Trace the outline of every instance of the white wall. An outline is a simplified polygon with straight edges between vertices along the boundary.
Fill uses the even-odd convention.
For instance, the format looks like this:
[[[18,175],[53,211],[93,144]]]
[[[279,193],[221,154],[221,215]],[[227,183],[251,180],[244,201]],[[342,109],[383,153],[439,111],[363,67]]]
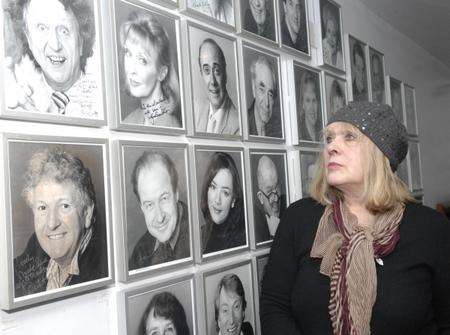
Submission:
[[[411,40],[392,28],[380,18],[371,13],[357,0],[340,0],[343,10],[344,33],[350,33],[384,53],[386,62],[386,73],[406,82],[416,88],[416,94],[422,162],[425,202],[434,207],[437,202],[450,201],[450,132],[448,128],[450,124],[450,70],[417,45]],[[0,333],[5,335],[63,334],[89,334],[102,335],[117,334],[116,297],[117,287],[112,287],[100,291],[45,304],[41,306],[10,313],[0,311]],[[21,123],[3,122],[0,129],[9,131]],[[107,130],[98,131],[99,136]],[[45,132],[42,125],[40,131]],[[29,123],[26,127],[32,127]]]
[[[342,3],[344,31],[351,34],[367,43],[385,54],[386,73],[416,88],[416,98],[421,156],[423,185],[424,189],[424,202],[433,208],[439,202],[450,202],[450,98],[450,69],[431,55],[412,40],[395,30],[380,18],[371,12],[360,2],[356,0],[339,1]]]

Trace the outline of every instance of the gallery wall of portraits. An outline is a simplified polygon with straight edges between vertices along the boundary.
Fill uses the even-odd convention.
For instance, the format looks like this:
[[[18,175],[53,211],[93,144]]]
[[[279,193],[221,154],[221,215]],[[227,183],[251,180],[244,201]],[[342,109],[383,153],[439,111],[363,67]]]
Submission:
[[[12,313],[107,287],[116,290],[119,333],[140,334],[156,326],[158,319],[169,319],[177,334],[218,334],[229,326],[227,314],[232,307],[239,310],[237,333],[259,334],[259,301],[260,283],[279,221],[289,204],[308,195],[322,145],[321,135],[329,117],[349,100],[367,100],[390,104],[407,128],[410,139],[409,154],[397,172],[417,198],[423,195],[420,156],[420,140],[414,87],[386,73],[384,53],[351,33],[345,34],[340,3],[332,0],[178,0],[112,0],[48,0],[44,6],[37,0],[2,0],[0,58],[1,62],[0,127],[2,131],[1,234],[1,308]]]

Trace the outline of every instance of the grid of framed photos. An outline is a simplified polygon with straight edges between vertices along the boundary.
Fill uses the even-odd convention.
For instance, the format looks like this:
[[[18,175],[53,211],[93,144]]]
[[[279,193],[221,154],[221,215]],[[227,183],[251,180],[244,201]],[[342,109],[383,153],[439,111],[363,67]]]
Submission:
[[[411,134],[411,151],[401,173],[414,192],[421,192],[420,156],[414,88],[385,75],[384,55],[351,35],[344,44],[341,6],[334,0],[178,0],[115,0],[111,1],[81,0],[74,6],[50,0],[48,14],[33,1],[2,0],[2,81],[0,117],[12,121],[19,133],[4,133],[2,138],[4,218],[1,230],[2,262],[7,267],[1,283],[1,308],[7,310],[28,307],[120,282],[118,292],[120,329],[131,335],[151,326],[157,309],[165,307],[175,310],[177,333],[204,334],[218,332],[224,323],[217,309],[217,301],[230,301],[223,287],[238,287],[241,301],[246,300],[240,323],[243,334],[261,332],[258,319],[260,278],[282,213],[295,200],[308,196],[308,187],[316,170],[315,162],[321,148],[321,135],[329,116],[349,100],[364,99],[391,103]],[[320,35],[317,46],[309,38]],[[25,32],[33,18],[34,30]],[[31,129],[39,122],[38,131]]]

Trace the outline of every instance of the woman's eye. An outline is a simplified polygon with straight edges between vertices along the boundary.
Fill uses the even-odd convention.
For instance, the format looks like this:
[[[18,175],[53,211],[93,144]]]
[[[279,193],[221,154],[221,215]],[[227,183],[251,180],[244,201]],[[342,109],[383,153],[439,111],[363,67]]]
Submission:
[[[47,209],[46,205],[39,205],[38,207],[37,205],[37,210],[40,211],[45,211]]]
[[[138,60],[138,62],[142,65],[147,65],[148,63],[147,59],[143,57],[139,57]]]
[[[229,197],[230,196],[230,192],[228,191],[223,191],[223,195],[226,197]]]
[[[326,136],[325,138],[325,142],[328,144],[332,142],[332,137],[330,136]]]
[[[349,132],[347,134],[346,132],[345,139],[348,140],[355,140],[357,138],[356,134]]]

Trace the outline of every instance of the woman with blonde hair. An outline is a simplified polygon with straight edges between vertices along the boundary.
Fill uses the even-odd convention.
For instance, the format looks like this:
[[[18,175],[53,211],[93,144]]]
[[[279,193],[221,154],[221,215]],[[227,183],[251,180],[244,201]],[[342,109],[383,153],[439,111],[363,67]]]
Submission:
[[[123,51],[123,68],[127,90],[131,96],[139,100],[139,107],[126,116],[124,120],[125,123],[141,124],[150,126],[181,127],[179,80],[175,65],[177,60],[171,49],[168,34],[164,28],[154,15],[148,13],[132,12],[129,16],[127,21],[122,24],[120,30],[120,41]]]
[[[324,133],[325,141],[311,188],[312,198],[303,199],[292,204],[281,221],[273,243],[262,286],[260,311],[263,334],[354,335],[380,334],[384,335],[413,334],[443,335],[450,333],[450,224],[437,212],[416,202],[405,185],[394,173],[407,154],[408,140],[405,127],[399,122],[389,106],[370,102],[352,102],[330,117]]]

